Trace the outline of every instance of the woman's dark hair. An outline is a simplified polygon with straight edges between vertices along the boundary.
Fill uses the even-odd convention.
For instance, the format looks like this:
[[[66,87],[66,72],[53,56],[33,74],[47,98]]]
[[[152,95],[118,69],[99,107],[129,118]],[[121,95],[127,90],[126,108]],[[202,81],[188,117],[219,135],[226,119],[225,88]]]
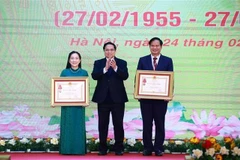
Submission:
[[[149,47],[154,40],[158,40],[160,42],[160,46],[162,46],[163,42],[160,38],[156,37],[152,37],[154,38],[150,39],[149,43]]]
[[[113,45],[115,50],[116,50],[116,45],[114,43],[110,42],[106,42],[103,46],[103,50],[105,50],[106,46],[109,45]]]
[[[69,62],[71,55],[75,53],[78,54],[80,60],[81,60],[81,56],[79,52],[75,51],[73,51],[69,53],[67,62],[66,69],[71,68],[71,64]],[[81,67],[81,61],[78,66],[80,69]]]

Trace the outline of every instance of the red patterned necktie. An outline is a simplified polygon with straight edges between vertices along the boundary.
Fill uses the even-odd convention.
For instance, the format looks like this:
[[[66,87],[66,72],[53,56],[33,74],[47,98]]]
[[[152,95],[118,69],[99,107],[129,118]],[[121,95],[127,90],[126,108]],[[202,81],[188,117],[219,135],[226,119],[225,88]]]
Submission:
[[[154,67],[153,67],[155,71],[157,67],[157,58],[155,57],[153,59],[153,63]]]

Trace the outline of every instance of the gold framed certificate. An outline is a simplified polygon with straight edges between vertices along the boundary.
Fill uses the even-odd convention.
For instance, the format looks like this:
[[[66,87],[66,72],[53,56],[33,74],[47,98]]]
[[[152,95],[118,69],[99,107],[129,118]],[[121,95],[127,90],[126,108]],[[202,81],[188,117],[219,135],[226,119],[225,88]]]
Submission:
[[[137,70],[136,75],[135,81],[134,98],[139,99],[157,99],[172,100],[173,96],[173,85],[174,73],[172,72],[166,71],[162,71],[142,70]]]
[[[54,77],[55,78],[52,78],[51,88],[52,86],[51,93],[51,106],[88,106],[89,104],[89,81],[88,77]]]

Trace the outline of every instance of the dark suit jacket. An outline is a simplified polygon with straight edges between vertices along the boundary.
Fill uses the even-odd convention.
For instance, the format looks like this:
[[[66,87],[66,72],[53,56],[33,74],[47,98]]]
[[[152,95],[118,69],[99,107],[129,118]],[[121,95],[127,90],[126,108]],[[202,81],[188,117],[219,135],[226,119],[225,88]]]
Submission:
[[[106,58],[101,59],[94,62],[94,66],[92,74],[92,79],[97,80],[97,84],[93,96],[92,101],[97,103],[101,103],[105,100],[109,90],[112,99],[114,103],[123,103],[128,101],[128,100],[125,88],[124,83],[123,81],[127,79],[129,75],[128,72],[127,66],[127,62],[121,59],[114,57],[116,58],[114,58],[118,67],[117,72],[113,71],[112,70],[111,76],[108,76],[107,73],[103,74],[103,68],[105,67],[106,63]]]
[[[172,59],[166,56],[162,55],[161,55],[156,68],[157,71],[173,71],[173,64]],[[148,55],[140,58],[138,63],[137,70],[153,70],[151,55]],[[161,100],[156,100],[144,99],[140,99],[140,101],[147,101],[145,102],[154,101],[163,101]]]
[[[161,55],[159,60],[158,63],[156,70],[159,71],[173,71],[173,64],[172,59],[166,56],[162,55]],[[146,55],[148,56],[141,57],[139,60],[137,70],[153,70],[152,62],[151,57],[151,55]]]

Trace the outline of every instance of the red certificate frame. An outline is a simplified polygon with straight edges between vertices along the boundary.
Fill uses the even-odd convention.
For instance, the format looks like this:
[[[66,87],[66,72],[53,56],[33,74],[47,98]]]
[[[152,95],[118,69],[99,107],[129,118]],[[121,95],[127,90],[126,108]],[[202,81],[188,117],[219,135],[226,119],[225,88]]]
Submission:
[[[153,99],[172,100],[173,98],[173,90],[174,72],[164,71],[141,70],[140,70],[137,70],[136,74],[135,85],[134,94],[134,98],[139,99]]]
[[[88,77],[54,77],[53,79],[52,77],[51,92],[51,106],[88,106],[89,104],[89,81]]]

